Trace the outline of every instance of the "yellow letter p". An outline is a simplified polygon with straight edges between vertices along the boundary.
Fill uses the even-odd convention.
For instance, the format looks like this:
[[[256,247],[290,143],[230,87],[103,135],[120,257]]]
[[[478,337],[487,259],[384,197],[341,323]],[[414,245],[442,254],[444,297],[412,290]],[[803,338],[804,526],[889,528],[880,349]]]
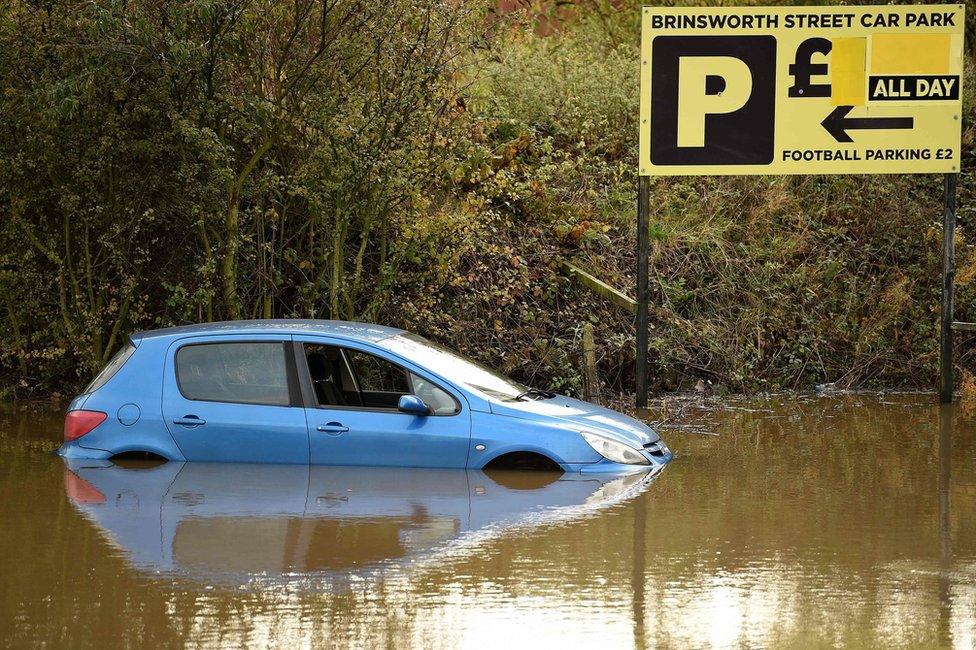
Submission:
[[[752,93],[752,75],[746,63],[738,58],[726,56],[681,56],[678,63],[678,110],[677,147],[705,147],[705,117],[710,114],[722,114],[734,112],[744,107]]]

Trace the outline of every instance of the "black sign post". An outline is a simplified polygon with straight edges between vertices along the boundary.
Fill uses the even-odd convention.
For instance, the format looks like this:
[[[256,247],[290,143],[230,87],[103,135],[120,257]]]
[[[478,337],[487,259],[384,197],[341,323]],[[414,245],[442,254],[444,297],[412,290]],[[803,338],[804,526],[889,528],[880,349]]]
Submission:
[[[645,408],[648,402],[648,378],[647,357],[649,336],[648,331],[649,235],[650,181],[649,176],[639,175],[638,194],[637,246],[637,305],[636,336],[637,340],[636,361],[636,407]]]
[[[954,237],[956,221],[956,188],[957,178],[956,174],[946,174],[944,178],[943,248],[943,267],[941,311],[940,354],[941,381],[940,392],[940,403],[951,404],[953,397],[953,381],[952,360],[953,354],[952,337],[954,306],[954,298],[953,294],[955,270],[954,265]]]

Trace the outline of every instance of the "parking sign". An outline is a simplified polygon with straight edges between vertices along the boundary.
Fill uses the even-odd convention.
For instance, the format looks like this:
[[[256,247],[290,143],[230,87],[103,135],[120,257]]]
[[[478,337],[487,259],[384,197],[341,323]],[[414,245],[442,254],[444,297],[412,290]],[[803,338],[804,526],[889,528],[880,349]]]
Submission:
[[[959,172],[963,70],[964,5],[832,7],[645,8],[642,17],[641,105],[639,166],[641,175],[884,173],[948,173]]]

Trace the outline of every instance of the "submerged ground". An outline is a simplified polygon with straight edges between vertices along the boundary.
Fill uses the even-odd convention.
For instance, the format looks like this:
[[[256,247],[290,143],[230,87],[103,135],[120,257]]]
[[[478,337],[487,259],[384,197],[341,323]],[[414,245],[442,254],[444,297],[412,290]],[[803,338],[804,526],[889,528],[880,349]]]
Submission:
[[[687,406],[661,429],[677,458],[652,481],[583,483],[563,477],[489,476],[480,473],[237,467],[77,468],[71,473],[51,453],[60,435],[60,409],[14,404],[0,409],[0,575],[0,638],[7,645],[221,645],[498,646],[502,641],[539,647],[567,641],[611,647],[813,645],[972,647],[976,639],[976,412],[961,406],[941,410],[929,395],[857,395],[819,398],[790,396],[730,401],[719,407]]]

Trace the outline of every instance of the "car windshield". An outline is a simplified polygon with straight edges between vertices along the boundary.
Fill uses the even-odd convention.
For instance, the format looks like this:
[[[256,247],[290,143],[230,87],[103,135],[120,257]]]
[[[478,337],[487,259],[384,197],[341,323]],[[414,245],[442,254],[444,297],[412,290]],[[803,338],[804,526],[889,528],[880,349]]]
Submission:
[[[474,361],[470,360],[451,350],[412,333],[406,333],[385,339],[383,343],[389,350],[412,360],[449,380],[499,399],[515,399],[530,389],[526,386]]]

